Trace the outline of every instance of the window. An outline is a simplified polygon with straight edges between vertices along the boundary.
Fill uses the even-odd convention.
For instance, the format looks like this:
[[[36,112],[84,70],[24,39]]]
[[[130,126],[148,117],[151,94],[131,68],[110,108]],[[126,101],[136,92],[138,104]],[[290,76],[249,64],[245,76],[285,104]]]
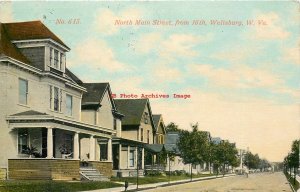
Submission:
[[[59,111],[59,89],[56,87],[54,87],[54,111]]]
[[[108,151],[107,148],[108,150],[108,145],[106,144],[100,144],[100,161],[107,161],[108,157]]]
[[[60,53],[59,67],[60,70],[62,70],[63,62],[63,57],[64,59],[63,53]]]
[[[134,150],[130,150],[129,159],[129,165],[130,167],[134,167],[134,158],[135,160],[134,156],[135,156]]]
[[[148,124],[148,113],[146,111],[144,114],[144,123],[147,124]]]
[[[63,70],[63,65],[65,61],[65,58],[64,53],[61,52],[51,47],[50,48],[50,66],[54,68],[59,70]]]
[[[143,141],[143,134],[144,136],[143,128],[141,128],[141,141]]]
[[[51,110],[57,111],[61,112],[62,100],[62,89],[60,89],[56,87],[50,85],[50,93],[49,91],[50,97],[50,105],[49,105]],[[66,107],[72,107],[69,109],[72,109],[73,105],[72,101],[72,97],[70,102],[70,99],[69,102],[70,103],[65,103],[67,104],[71,104]],[[71,97],[73,96],[69,96]]]
[[[150,132],[151,131],[147,130],[147,142],[149,145],[150,141]]]
[[[24,104],[27,105],[28,99],[28,81],[23,79],[19,79],[19,102],[20,104]]]
[[[49,91],[50,97],[50,102],[49,100],[50,105],[49,106],[51,110],[52,108],[53,104],[52,106],[53,98],[53,90],[52,92],[53,88],[50,84],[49,89],[50,87],[50,93]]]
[[[56,50],[54,50],[54,66],[53,64],[54,68],[58,69],[59,59],[59,52]]]
[[[18,153],[21,154],[25,153],[27,149],[28,143],[28,130],[26,129],[19,129],[18,132]]]
[[[72,116],[73,105],[72,96],[70,95],[66,95],[66,113],[68,116]]]
[[[50,48],[50,66],[54,65],[53,64],[53,48]]]

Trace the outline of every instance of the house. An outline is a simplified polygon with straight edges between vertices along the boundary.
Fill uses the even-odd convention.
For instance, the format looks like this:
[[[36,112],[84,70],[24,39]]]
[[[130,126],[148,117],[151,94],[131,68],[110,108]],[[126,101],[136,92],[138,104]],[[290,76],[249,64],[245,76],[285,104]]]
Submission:
[[[161,171],[165,169],[165,160],[164,156],[165,156],[164,152],[166,152],[165,147],[164,148],[166,130],[164,122],[161,114],[155,114],[153,115],[154,127],[154,133],[153,144],[146,144],[145,147],[145,169],[150,170],[156,170]]]
[[[112,160],[111,153],[112,137],[116,135],[113,118],[119,116],[112,111],[104,117],[102,111],[106,106],[107,96],[99,94],[97,103],[90,104],[87,95],[89,88],[67,68],[66,59],[67,52],[71,50],[61,39],[52,32],[40,21],[32,21],[16,23],[0,23],[0,128],[0,163],[1,173],[4,169],[9,179],[49,179],[80,180],[80,161],[86,162],[108,177],[112,174]],[[101,160],[102,142],[107,148],[107,157],[104,164]],[[92,114],[89,109],[98,110],[98,120],[90,121]],[[86,99],[82,104],[82,98]],[[109,115],[111,119],[106,119]],[[107,120],[100,123],[103,119]]]
[[[154,144],[164,144],[165,142],[165,140],[166,128],[161,114],[154,114],[153,117],[155,129],[154,140]]]
[[[137,168],[140,175],[143,175],[144,169],[144,144],[153,144],[154,132],[155,128],[151,109],[149,99],[115,99],[116,109],[125,116],[122,120],[122,126],[121,133],[114,137],[113,138],[113,169],[114,175],[123,176],[136,176],[137,172]]]
[[[201,165],[197,165],[185,164],[180,156],[180,152],[178,148],[177,143],[179,139],[179,132],[168,132],[166,135],[165,145],[164,145],[166,150],[175,154],[175,156],[173,161],[167,161],[167,165],[166,166],[165,171],[172,171],[170,172],[177,171],[181,171],[187,173],[191,173],[191,169],[192,171],[192,173],[195,174],[202,173],[203,171],[203,169]],[[170,166],[169,164],[170,162]]]

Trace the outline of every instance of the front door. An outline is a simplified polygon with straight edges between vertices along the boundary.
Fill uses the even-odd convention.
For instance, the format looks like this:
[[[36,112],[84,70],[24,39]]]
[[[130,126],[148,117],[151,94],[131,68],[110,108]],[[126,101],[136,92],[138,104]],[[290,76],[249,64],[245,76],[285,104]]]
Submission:
[[[113,163],[113,170],[118,170],[119,168],[119,144],[113,144],[112,147]]]

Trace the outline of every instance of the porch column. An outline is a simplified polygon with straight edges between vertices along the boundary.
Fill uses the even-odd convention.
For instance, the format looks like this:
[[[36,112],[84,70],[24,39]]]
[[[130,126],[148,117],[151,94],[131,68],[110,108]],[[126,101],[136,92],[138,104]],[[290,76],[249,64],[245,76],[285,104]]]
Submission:
[[[107,151],[108,149],[108,155],[107,153],[108,157],[108,161],[111,162],[112,160],[112,140],[110,137],[108,140],[108,147]]]
[[[122,169],[121,165],[122,159],[122,153],[121,155],[122,151],[122,144],[119,144],[119,160],[118,165],[119,169]]]
[[[142,148],[142,169],[144,169],[144,148]]]
[[[89,159],[90,161],[94,161],[95,159],[95,140],[93,135],[91,135],[90,138],[90,146],[89,155]]]
[[[79,159],[79,134],[80,133],[76,132],[74,134],[74,148],[73,155],[73,159]]]
[[[131,167],[130,166],[129,164],[130,160],[129,162],[130,156],[129,158],[130,154],[130,146],[128,145],[127,149],[128,147],[127,151],[128,149],[127,156],[127,168]]]
[[[53,158],[53,128],[51,127],[52,128],[47,128],[47,158],[51,158],[49,159]]]
[[[138,148],[136,145],[135,150],[135,163],[136,161],[135,165],[136,169],[138,165],[138,160],[139,162],[138,157]]]

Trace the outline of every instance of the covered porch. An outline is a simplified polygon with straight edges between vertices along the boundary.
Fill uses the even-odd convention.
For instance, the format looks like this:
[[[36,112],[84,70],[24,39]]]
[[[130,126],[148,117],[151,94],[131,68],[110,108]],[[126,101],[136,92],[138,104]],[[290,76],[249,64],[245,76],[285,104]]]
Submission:
[[[144,176],[144,147],[142,142],[127,139],[115,137],[113,139],[112,151],[113,155],[113,175],[119,177],[131,177],[135,176],[139,173],[139,176]]]
[[[112,166],[112,138],[113,130],[103,128],[91,125],[69,120],[56,117],[45,114],[40,115],[13,115],[7,118],[11,130],[11,134],[15,139],[16,147],[15,145],[16,153],[15,158],[8,159],[8,179],[51,179],[80,180],[80,167],[83,166],[95,167],[109,178],[112,174],[111,170]]]

